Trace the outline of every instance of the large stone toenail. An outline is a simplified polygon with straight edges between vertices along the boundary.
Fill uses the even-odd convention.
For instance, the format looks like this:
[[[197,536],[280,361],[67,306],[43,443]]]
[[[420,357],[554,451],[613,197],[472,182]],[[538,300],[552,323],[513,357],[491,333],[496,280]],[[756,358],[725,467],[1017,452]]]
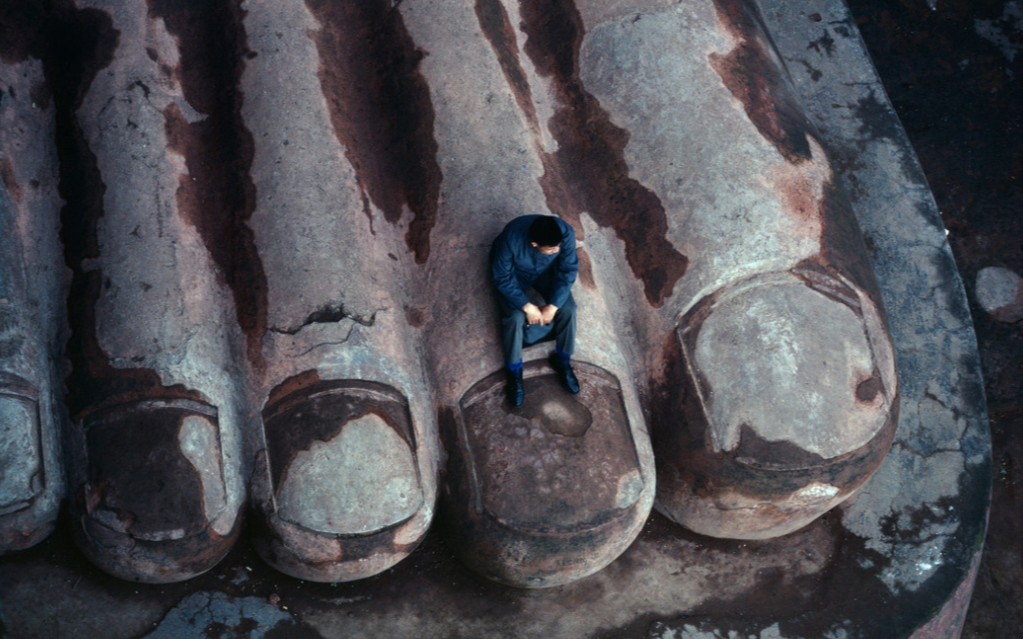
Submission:
[[[717,302],[699,330],[692,362],[706,383],[704,405],[708,410],[708,424],[715,450],[736,454],[741,461],[778,468],[800,467],[818,460],[835,458],[866,445],[885,424],[892,397],[875,372],[878,366],[859,311],[803,284],[793,277],[734,289]],[[794,447],[791,456],[768,445],[782,442]]]
[[[576,373],[585,382],[579,395],[566,395],[554,373],[538,362],[530,362],[524,370],[530,388],[524,408],[510,410],[502,399],[503,374],[495,373],[476,384],[464,395],[454,424],[448,424],[449,438],[458,441],[458,447],[448,447],[453,459],[447,506],[455,519],[451,528],[464,561],[487,577],[515,586],[544,587],[565,583],[602,569],[630,544],[650,508],[641,498],[646,484],[617,379],[603,369],[584,363],[576,364]]]
[[[404,521],[414,514],[422,502],[413,455],[407,444],[383,418],[371,413],[349,421],[331,440],[313,442],[307,450],[296,452],[277,494],[280,517],[315,531],[333,534],[368,534]],[[304,415],[292,415],[297,420]]]
[[[789,273],[763,273],[706,297],[685,316],[678,331],[682,365],[674,392],[680,404],[658,423],[658,504],[669,517],[697,532],[717,537],[753,538],[773,537],[798,529],[850,496],[880,466],[894,435],[898,394],[893,350],[876,306],[868,296],[843,280],[820,270],[797,270]]]
[[[426,526],[413,526],[418,533],[409,538],[406,529],[414,519],[429,516],[433,506],[426,502],[416,455],[416,445],[408,404],[402,395],[385,384],[358,380],[315,382],[269,402],[263,414],[266,443],[267,468],[256,472],[268,473],[267,496],[256,490],[268,534],[256,534],[257,551],[271,564],[290,575],[318,581],[344,581],[372,576],[406,556],[418,543]]]
[[[108,527],[140,540],[155,541],[176,540],[201,533],[225,506],[225,490],[216,412],[209,406],[188,400],[148,400],[115,407],[85,419],[86,443],[88,454],[88,483],[86,487],[86,505],[89,516]]]
[[[138,400],[106,407],[83,416],[86,480],[73,507],[82,527],[77,532],[79,544],[94,563],[114,575],[126,579],[158,583],[184,580],[212,568],[230,548],[238,531],[238,515],[229,513],[217,409],[207,404],[187,398]]]
[[[35,392],[22,380],[0,374],[0,516],[20,511],[30,507],[37,494],[41,491],[44,484],[38,405]]]

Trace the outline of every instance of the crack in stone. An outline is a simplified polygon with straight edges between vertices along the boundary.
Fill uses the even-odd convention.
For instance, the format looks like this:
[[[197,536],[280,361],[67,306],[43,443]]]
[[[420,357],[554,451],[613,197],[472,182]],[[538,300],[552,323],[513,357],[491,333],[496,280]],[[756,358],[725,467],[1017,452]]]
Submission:
[[[354,322],[349,328],[345,335],[341,340],[318,343],[302,352],[298,353],[297,357],[302,357],[317,349],[330,346],[339,346],[345,344],[350,338],[354,329]]]
[[[331,324],[338,323],[344,320],[350,320],[355,323],[367,327],[373,327],[378,313],[388,310],[387,308],[374,309],[369,315],[353,313],[346,310],[343,304],[329,304],[309,314],[305,320],[297,326],[288,328],[271,328],[270,331],[281,334],[296,335],[308,326],[316,324]],[[347,336],[340,343],[348,340]]]
[[[894,442],[892,448],[897,446],[908,454],[912,455],[924,460],[928,460],[933,456],[940,454],[952,454],[960,456],[964,458],[965,465],[965,453],[960,449],[952,449],[940,447],[934,447],[930,452],[926,452],[915,447],[904,441]]]

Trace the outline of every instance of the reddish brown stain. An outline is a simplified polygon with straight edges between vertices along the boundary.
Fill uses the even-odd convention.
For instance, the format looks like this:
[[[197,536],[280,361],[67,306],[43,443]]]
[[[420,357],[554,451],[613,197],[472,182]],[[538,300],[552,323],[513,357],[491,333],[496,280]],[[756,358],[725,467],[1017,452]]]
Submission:
[[[0,158],[0,180],[3,184],[13,203],[16,205],[20,204],[22,200],[22,191],[21,186],[18,182],[15,173],[10,157]]]
[[[147,410],[127,405],[86,420],[85,429],[88,452],[87,477],[94,506],[115,513],[129,534],[146,536],[178,529],[191,536],[200,533],[207,525],[203,501],[203,484],[198,472],[182,451],[178,440],[182,424],[189,413],[177,409]]]
[[[169,146],[184,157],[188,171],[180,177],[177,198],[180,213],[199,233],[207,250],[218,267],[220,277],[232,291],[238,320],[246,334],[249,358],[258,365],[262,365],[261,340],[267,326],[267,282],[252,230],[246,223],[255,209],[255,187],[249,174],[254,151],[253,140],[240,114],[242,96],[238,87],[244,66],[243,57],[247,50],[240,9],[235,3],[222,0],[149,0],[149,14],[163,20],[168,30],[177,40],[180,59],[173,71],[189,104],[206,117],[190,124],[175,104],[164,112]],[[146,54],[156,62],[157,52],[150,49]]]
[[[766,34],[760,15],[753,5],[742,0],[715,0],[718,16],[740,43],[728,55],[710,54],[710,62],[729,90],[744,106],[746,113],[763,137],[770,141],[788,161],[793,162],[810,159],[811,153],[806,134],[810,126],[788,87],[786,79],[769,54],[761,40],[756,38],[756,34]]]
[[[403,309],[405,313],[406,319],[409,325],[415,328],[420,328],[424,325],[429,314],[429,310],[422,307],[404,305]]]
[[[665,209],[655,194],[629,175],[624,150],[629,138],[628,132],[614,125],[596,99],[586,91],[579,77],[578,58],[584,32],[579,14],[571,0],[546,0],[537,2],[522,2],[520,6],[527,38],[525,50],[541,75],[551,79],[560,106],[548,124],[559,144],[559,150],[542,155],[545,171],[541,184],[551,210],[580,228],[579,218],[582,212],[588,213],[600,226],[612,228],[625,245],[626,258],[635,276],[643,282],[646,297],[652,305],[661,306],[685,271],[689,260],[667,240],[667,222]]]
[[[318,371],[314,370],[309,370],[291,377],[285,380],[276,386],[270,391],[266,404],[268,406],[275,405],[283,399],[303,389],[315,386],[322,381]]]
[[[520,54],[514,30],[503,4],[500,0],[476,0],[475,11],[482,30],[492,48],[519,107],[526,115],[535,133],[539,134],[539,123],[527,77],[519,62]]]
[[[799,233],[813,233],[821,224],[819,220],[823,216],[822,203],[818,196],[818,180],[816,176],[796,169],[796,176],[785,176],[780,179],[777,186],[783,205],[784,211],[802,222]],[[808,163],[803,163],[800,168],[812,166]],[[785,164],[791,169],[793,165]]]
[[[96,334],[95,306],[104,286],[102,270],[83,268],[83,261],[99,257],[97,225],[103,214],[104,185],[95,157],[83,135],[76,113],[96,74],[110,63],[118,43],[119,33],[106,13],[92,9],[76,10],[69,1],[46,4],[35,26],[35,37],[24,44],[29,55],[42,61],[44,74],[51,89],[55,114],[55,131],[60,171],[58,189],[65,204],[61,210],[61,231],[66,263],[72,273],[68,299],[68,314],[71,331],[65,352],[72,365],[66,382],[68,406],[72,419],[79,420],[87,409],[91,410],[109,401],[122,401],[137,397],[161,396],[200,399],[197,393],[180,386],[163,387],[157,373],[147,369],[114,368],[100,346]],[[32,32],[32,25],[24,25],[26,32]]]
[[[577,249],[579,265],[578,277],[583,286],[590,290],[596,290],[596,285],[593,274],[591,261],[588,254],[582,246]]]
[[[876,374],[861,382],[856,386],[855,394],[858,400],[862,402],[873,402],[877,396],[882,390],[882,386],[879,378]]]
[[[406,234],[406,243],[420,265],[428,259],[430,250],[430,233],[436,221],[440,186],[442,176],[436,160],[437,144],[433,138],[434,114],[428,87],[418,68],[425,53],[416,47],[405,27],[397,6],[383,0],[366,0],[358,2],[333,2],[325,0],[307,0],[307,6],[321,24],[321,29],[312,33],[322,62],[318,73],[335,134],[346,149],[347,157],[356,171],[364,199],[370,198],[392,225],[400,220],[404,205],[412,211],[413,217]]]

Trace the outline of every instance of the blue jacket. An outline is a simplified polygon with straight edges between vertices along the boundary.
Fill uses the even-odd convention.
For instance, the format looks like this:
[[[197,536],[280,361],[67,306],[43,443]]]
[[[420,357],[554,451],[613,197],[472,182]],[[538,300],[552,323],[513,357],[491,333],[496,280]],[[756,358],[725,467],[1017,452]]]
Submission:
[[[559,219],[555,218],[562,231],[562,238],[559,253],[547,257],[531,246],[528,236],[530,225],[540,215],[525,215],[510,221],[492,244],[490,259],[492,280],[500,295],[513,307],[521,309],[530,301],[525,290],[531,286],[546,297],[548,303],[560,308],[566,303],[578,273],[578,262],[575,233],[571,226]]]

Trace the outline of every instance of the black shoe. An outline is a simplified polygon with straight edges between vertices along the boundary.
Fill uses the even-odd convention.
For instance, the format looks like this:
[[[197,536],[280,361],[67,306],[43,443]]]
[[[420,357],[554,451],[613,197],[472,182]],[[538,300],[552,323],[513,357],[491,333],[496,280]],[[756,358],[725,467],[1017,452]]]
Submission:
[[[551,353],[549,357],[550,364],[557,373],[565,389],[571,394],[578,394],[581,389],[577,378],[570,364],[564,363],[562,359],[555,353]]]
[[[506,390],[509,401],[514,407],[521,407],[524,403],[524,391],[523,372],[520,370],[516,372],[507,371],[508,379]]]

